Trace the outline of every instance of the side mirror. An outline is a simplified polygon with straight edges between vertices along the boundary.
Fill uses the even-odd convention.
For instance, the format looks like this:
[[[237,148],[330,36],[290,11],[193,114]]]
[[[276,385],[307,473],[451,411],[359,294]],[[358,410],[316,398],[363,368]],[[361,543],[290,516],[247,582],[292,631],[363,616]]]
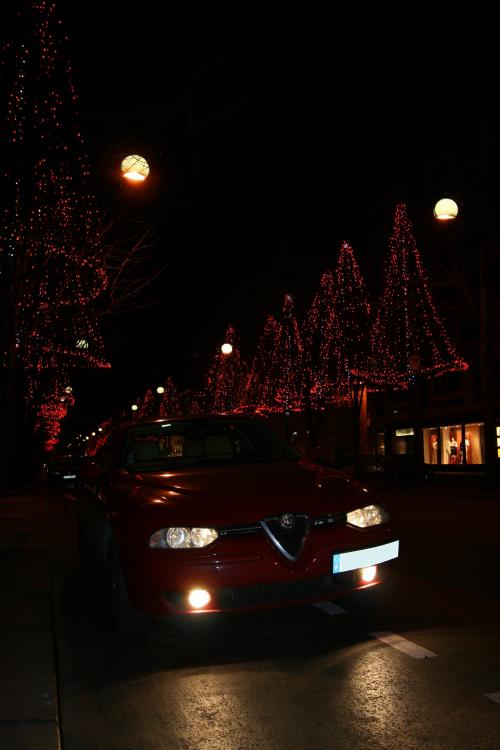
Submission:
[[[97,464],[93,462],[88,462],[90,463],[85,463],[80,466],[78,472],[80,480],[93,481],[98,480],[104,476],[104,470]]]

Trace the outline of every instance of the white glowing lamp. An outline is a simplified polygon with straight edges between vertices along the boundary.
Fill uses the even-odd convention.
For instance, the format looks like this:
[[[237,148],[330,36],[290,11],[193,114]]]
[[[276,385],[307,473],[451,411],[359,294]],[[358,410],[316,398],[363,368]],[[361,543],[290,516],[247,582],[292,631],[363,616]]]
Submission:
[[[232,345],[229,343],[225,343],[221,346],[221,350],[224,355],[228,355],[232,353],[233,349]]]
[[[434,208],[434,214],[435,218],[441,221],[447,221],[452,220],[456,218],[458,214],[458,207],[457,203],[453,200],[448,198],[444,198],[437,202]]]
[[[138,410],[138,406],[137,404],[133,404],[131,407],[131,410],[135,412],[136,411]]]
[[[158,386],[156,390],[157,393],[159,394],[163,394],[165,392],[165,388],[162,386]]]
[[[148,177],[150,170],[148,163],[145,158],[139,155],[129,155],[123,159],[121,166],[122,176],[132,182],[143,182]]]

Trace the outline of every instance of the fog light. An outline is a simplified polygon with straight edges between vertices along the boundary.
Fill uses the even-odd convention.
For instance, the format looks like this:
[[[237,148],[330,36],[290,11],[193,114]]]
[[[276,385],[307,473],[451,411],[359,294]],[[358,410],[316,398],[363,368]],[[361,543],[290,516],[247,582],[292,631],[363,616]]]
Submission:
[[[211,599],[209,592],[205,590],[201,589],[193,589],[189,594],[188,599],[190,606],[194,609],[201,609],[209,603]]]
[[[361,569],[360,573],[360,577],[363,583],[369,583],[374,581],[377,575],[377,566],[369,566]]]

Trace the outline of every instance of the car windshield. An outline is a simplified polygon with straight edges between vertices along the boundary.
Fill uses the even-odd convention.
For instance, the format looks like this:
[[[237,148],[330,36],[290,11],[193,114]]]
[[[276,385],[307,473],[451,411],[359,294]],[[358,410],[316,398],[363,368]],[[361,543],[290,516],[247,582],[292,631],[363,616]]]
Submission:
[[[131,471],[157,471],[186,468],[194,466],[208,466],[250,463],[297,461],[302,456],[299,452],[278,435],[257,420],[236,419],[232,421],[213,418],[205,420],[184,420],[138,425],[129,429],[125,445],[124,462],[127,469]]]

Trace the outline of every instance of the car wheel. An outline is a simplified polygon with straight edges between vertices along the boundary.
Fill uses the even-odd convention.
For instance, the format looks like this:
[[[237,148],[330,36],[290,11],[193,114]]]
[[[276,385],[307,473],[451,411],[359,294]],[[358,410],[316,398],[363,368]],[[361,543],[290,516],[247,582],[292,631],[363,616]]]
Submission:
[[[144,634],[150,625],[150,618],[135,612],[129,600],[117,550],[112,543],[108,549],[107,572],[107,579],[109,610],[112,631],[117,638],[130,638]]]

